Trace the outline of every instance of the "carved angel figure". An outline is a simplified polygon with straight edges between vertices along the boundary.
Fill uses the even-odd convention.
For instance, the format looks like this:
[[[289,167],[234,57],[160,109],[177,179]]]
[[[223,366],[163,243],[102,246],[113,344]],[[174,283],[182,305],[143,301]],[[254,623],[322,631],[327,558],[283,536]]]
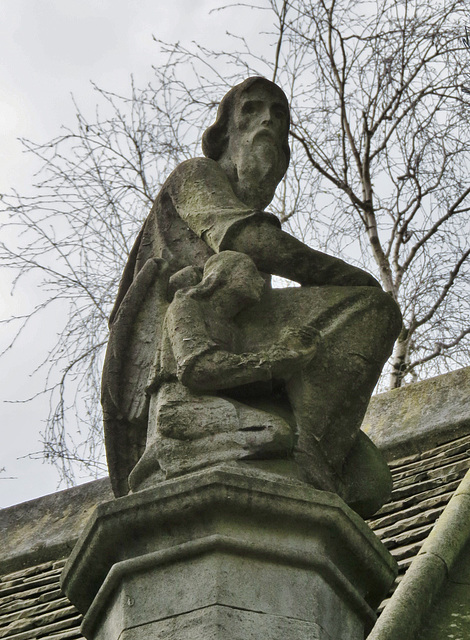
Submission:
[[[282,90],[264,78],[251,78],[230,90],[220,104],[216,121],[203,135],[204,157],[179,164],[163,186],[129,256],[110,321],[110,337],[103,375],[102,398],[109,472],[116,496],[128,493],[130,484],[135,491],[153,481],[224,459],[265,459],[268,465],[282,459],[286,471],[319,488],[337,492],[362,514],[374,511],[387,496],[390,478],[385,464],[371,442],[359,430],[371,394],[402,324],[397,305],[370,274],[311,248],[284,232],[275,216],[265,210],[289,164],[289,105]],[[271,289],[269,274],[276,274],[300,283],[301,288]],[[205,412],[204,407],[218,417],[190,425],[184,416]],[[220,276],[226,258],[233,272],[241,271],[236,279]],[[288,342],[297,341],[296,357],[285,358]],[[198,446],[209,451],[206,463],[198,455]],[[221,301],[238,298],[228,312]],[[226,409],[226,422],[220,417]]]

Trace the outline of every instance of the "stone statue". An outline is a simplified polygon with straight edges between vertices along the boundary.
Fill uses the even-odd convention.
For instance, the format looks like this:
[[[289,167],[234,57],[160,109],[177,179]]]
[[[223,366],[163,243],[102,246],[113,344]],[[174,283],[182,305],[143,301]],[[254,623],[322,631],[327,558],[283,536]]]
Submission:
[[[231,397],[231,390],[250,386],[252,395],[266,393],[266,386],[276,374],[280,379],[314,357],[320,334],[313,328],[289,328],[277,344],[258,352],[244,353],[239,329],[234,319],[242,309],[260,300],[266,283],[248,256],[237,252],[224,251],[209,258],[204,268],[204,276],[200,284],[177,292],[165,315],[161,345],[157,356],[156,367],[150,387],[150,404],[146,450],[128,479],[131,489],[140,488],[164,477],[170,477],[224,460],[289,458],[293,449],[293,428],[281,415],[243,403]]]
[[[203,135],[204,156],[179,164],[163,186],[129,256],[110,321],[110,337],[104,369],[102,393],[106,446],[111,479],[116,496],[145,488],[161,480],[222,461],[241,461],[285,474],[338,494],[364,516],[378,508],[390,489],[388,469],[375,447],[359,429],[371,394],[402,324],[397,305],[370,274],[311,248],[284,232],[275,216],[265,210],[289,165],[289,103],[280,88],[262,77],[249,78],[229,91],[220,104],[216,121]],[[270,273],[301,283],[300,288],[276,289],[270,288]]]

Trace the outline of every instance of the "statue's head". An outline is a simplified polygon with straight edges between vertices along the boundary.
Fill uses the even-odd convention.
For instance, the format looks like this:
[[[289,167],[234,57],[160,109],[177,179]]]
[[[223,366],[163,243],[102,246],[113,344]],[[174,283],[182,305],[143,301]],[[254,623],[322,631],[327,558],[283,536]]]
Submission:
[[[282,138],[280,142],[286,161],[286,170],[290,159],[290,149],[288,143],[288,138],[290,119],[290,112],[287,98],[283,91],[274,83],[260,76],[250,78],[235,86],[224,96],[219,105],[216,120],[203,134],[202,143],[203,152],[205,156],[217,161],[222,157],[228,146],[230,135],[238,133],[233,125],[235,112],[243,96],[247,97],[250,92],[257,90],[271,100],[278,109],[284,113],[285,121]]]
[[[290,119],[289,105],[286,96],[278,86],[263,77],[253,77],[232,88],[224,97],[220,103],[215,123],[205,131],[202,141],[203,152],[208,157],[218,162],[227,175],[237,197],[246,204],[256,209],[264,209],[272,199],[276,187],[286,172],[290,157],[288,138]]]
[[[210,257],[205,264],[202,281],[194,287],[185,291],[190,295],[199,299],[208,299],[217,295],[219,300],[224,298],[229,308],[233,305],[232,311],[234,316],[244,306],[258,301],[265,287],[265,280],[260,274],[251,258],[247,254],[226,250]]]

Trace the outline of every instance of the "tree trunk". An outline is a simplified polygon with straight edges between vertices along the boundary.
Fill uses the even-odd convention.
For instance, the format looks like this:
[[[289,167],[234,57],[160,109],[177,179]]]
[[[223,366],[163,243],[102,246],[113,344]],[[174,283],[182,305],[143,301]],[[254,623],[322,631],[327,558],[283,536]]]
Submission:
[[[390,375],[390,389],[398,388],[402,386],[403,380],[406,372],[406,368],[409,362],[409,345],[411,334],[409,329],[404,326],[396,342],[392,358],[392,371]]]

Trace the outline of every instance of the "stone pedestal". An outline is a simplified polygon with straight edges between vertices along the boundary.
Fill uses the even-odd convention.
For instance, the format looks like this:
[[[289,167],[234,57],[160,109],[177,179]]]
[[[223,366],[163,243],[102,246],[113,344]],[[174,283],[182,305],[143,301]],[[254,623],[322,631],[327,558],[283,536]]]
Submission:
[[[157,487],[103,504],[95,512],[65,567],[62,582],[67,596],[85,616],[81,630],[88,640],[303,640],[362,640],[375,621],[374,609],[385,595],[395,575],[395,562],[366,524],[335,495],[318,491],[305,484],[239,464],[221,466],[162,483]]]

